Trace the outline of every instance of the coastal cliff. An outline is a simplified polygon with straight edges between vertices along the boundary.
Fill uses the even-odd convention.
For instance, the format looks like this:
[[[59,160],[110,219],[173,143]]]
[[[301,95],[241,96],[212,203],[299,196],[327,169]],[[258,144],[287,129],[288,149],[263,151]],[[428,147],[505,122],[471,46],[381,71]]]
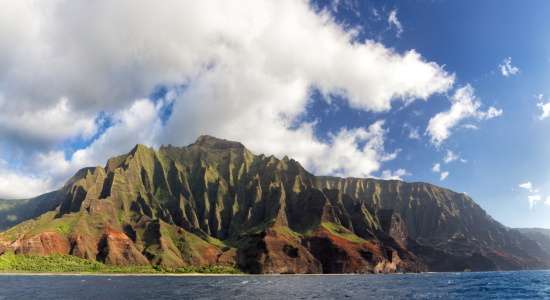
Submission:
[[[43,214],[25,221],[0,234],[0,253],[13,251],[17,254],[68,254],[113,265],[158,265],[172,268],[217,265],[238,267],[255,274],[388,273],[439,271],[541,269],[550,268],[550,255],[537,243],[519,233],[511,232],[490,217],[470,197],[425,183],[314,176],[293,159],[253,154],[240,143],[223,140],[208,136],[200,136],[195,143],[185,147],[163,146],[157,151],[139,144],[127,154],[109,159],[105,167],[86,168],[80,171],[58,191],[47,195],[48,201],[36,206],[35,211]]]

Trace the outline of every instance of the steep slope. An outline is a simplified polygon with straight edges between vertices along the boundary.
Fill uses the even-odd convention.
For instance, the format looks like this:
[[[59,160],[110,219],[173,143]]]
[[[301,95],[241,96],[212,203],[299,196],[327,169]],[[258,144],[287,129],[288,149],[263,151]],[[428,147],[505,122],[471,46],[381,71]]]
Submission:
[[[407,250],[402,244],[404,235],[395,230],[404,227],[398,214],[384,211],[383,216],[397,214],[382,226],[378,218],[379,209],[364,202],[357,202],[337,191],[322,190],[319,180],[307,171],[297,162],[286,157],[280,160],[272,156],[254,155],[241,144],[202,135],[197,142],[186,147],[163,146],[157,151],[138,144],[130,153],[109,159],[105,168],[86,169],[84,176],[77,176],[60,190],[63,200],[55,209],[33,220],[26,221],[0,235],[0,252],[13,251],[17,254],[47,254],[55,252],[96,259],[109,264],[157,264],[175,268],[181,266],[236,265],[255,273],[361,273],[418,272],[427,270],[425,263]]]
[[[25,221],[36,218],[54,208],[62,201],[69,187],[75,182],[85,176],[88,170],[93,168],[84,168],[79,171],[59,190],[41,195],[30,199],[22,199],[10,200],[0,199],[0,232],[2,232]]]
[[[527,237],[537,242],[545,251],[550,253],[550,229],[536,228],[517,228],[513,229],[516,230]]]
[[[463,270],[464,267],[478,269],[481,264],[490,270],[494,264],[498,270],[550,269],[550,254],[534,241],[514,230],[510,230],[491,218],[485,211],[468,196],[425,183],[410,183],[394,180],[343,178],[323,176],[318,178],[323,188],[336,189],[348,195],[355,201],[362,201],[398,212],[402,218],[412,241],[411,245],[404,243],[411,251],[427,261],[431,270],[448,271]]]

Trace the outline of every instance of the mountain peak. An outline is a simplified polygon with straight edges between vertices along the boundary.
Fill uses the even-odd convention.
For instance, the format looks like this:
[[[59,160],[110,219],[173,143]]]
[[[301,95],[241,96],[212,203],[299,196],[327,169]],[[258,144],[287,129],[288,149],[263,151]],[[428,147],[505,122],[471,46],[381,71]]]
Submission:
[[[215,149],[219,149],[240,148],[245,148],[244,145],[239,142],[230,141],[223,139],[216,138],[209,135],[201,135],[194,144],[193,144],[189,146],[197,146]]]

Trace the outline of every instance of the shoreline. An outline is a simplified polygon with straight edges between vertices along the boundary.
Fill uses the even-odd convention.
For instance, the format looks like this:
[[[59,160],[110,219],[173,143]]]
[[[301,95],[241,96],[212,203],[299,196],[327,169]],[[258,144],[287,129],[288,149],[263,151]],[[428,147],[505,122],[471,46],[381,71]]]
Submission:
[[[423,274],[440,273],[438,272],[410,273],[401,273],[379,274],[219,274],[211,273],[213,274],[199,273],[153,273],[149,274],[145,273],[142,274],[138,273],[20,273],[14,272],[16,273],[0,273],[0,276],[5,275],[13,276],[14,275],[18,275],[29,276],[33,275],[42,276],[53,276],[57,275],[62,276],[177,276],[244,276],[346,276],[369,275],[393,275],[416,274]]]
[[[41,276],[57,276],[55,275],[64,276],[236,276],[251,275],[249,274],[215,274],[193,273],[184,273],[178,274],[168,273],[164,274],[154,273],[149,274],[129,273],[69,273],[0,273],[0,276],[7,275],[11,276],[15,275],[30,276],[34,275]]]

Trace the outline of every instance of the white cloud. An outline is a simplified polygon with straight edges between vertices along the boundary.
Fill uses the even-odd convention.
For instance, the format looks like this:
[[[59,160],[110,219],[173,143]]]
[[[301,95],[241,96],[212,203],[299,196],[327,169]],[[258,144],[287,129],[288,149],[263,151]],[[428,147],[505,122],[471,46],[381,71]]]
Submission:
[[[465,159],[460,159],[461,162],[466,163],[467,163],[467,160]]]
[[[530,205],[530,209],[532,208],[534,204],[535,204],[539,201],[541,200],[541,196],[539,195],[531,195],[533,196],[528,196],[529,203]]]
[[[477,118],[481,120],[486,120],[495,117],[499,116],[503,113],[502,109],[498,110],[491,106],[487,112],[478,112],[477,114]]]
[[[454,153],[450,150],[447,150],[447,154],[443,159],[445,163],[448,163],[457,160],[459,158],[459,154],[452,154]]]
[[[541,120],[545,119],[546,117],[550,116],[550,102],[549,102],[545,104],[543,103],[538,103],[537,106],[541,108],[543,111],[542,115],[538,118]]]
[[[408,137],[411,139],[415,139],[420,140],[420,135],[418,133],[418,127],[415,128],[408,124],[404,124],[404,128],[409,128],[410,132]]]
[[[478,127],[474,125],[470,124],[464,124],[466,125],[462,125],[461,128],[476,130],[478,129]]]
[[[545,202],[546,205],[550,205],[550,196],[548,196]]]
[[[411,174],[407,172],[403,169],[399,169],[393,173],[393,176],[391,170],[387,170],[383,171],[382,176],[381,178],[387,180],[391,180],[389,179],[396,180],[402,180],[401,177],[404,176],[410,176]]]
[[[28,174],[16,173],[12,171],[8,161],[0,160],[0,190],[2,192],[0,197],[6,199],[12,199],[31,198],[44,192],[51,184],[51,179],[47,176],[40,176],[33,174]]]
[[[519,187],[527,189],[531,191],[532,191],[532,183],[530,182],[525,182],[527,183],[520,184]]]
[[[410,135],[409,133],[409,138],[413,139],[417,139],[420,140],[420,137],[418,133],[418,128],[411,128]]]
[[[362,16],[361,15],[359,8],[360,6],[360,2],[356,0],[333,0],[331,4],[331,8],[333,12],[338,12],[338,6],[341,6],[340,5],[344,8],[352,12],[358,17]]]
[[[115,125],[111,127],[88,147],[77,151],[67,161],[63,151],[40,152],[27,159],[32,168],[28,167],[22,170],[13,170],[6,161],[0,165],[0,198],[27,198],[36,196],[42,193],[54,190],[60,187],[81,168],[86,167],[104,166],[109,158],[118,155],[128,153],[135,144],[139,142],[148,146],[161,146],[155,143],[156,136],[161,128],[161,122],[157,115],[162,104],[156,106],[146,99],[136,101],[129,107],[112,116]]]
[[[511,66],[511,57],[508,57],[503,60],[502,64],[499,64],[500,70],[501,68],[502,75],[508,77],[517,73],[518,71],[519,73],[519,69],[516,67]]]
[[[37,188],[32,192],[53,190],[75,170],[83,166],[104,165],[106,158],[127,152],[137,143],[158,147],[161,143],[181,146],[191,143],[201,134],[210,134],[222,138],[240,141],[257,154],[290,155],[315,173],[366,176],[379,170],[382,162],[395,158],[399,150],[386,151],[384,121],[377,121],[367,127],[333,129],[334,134],[321,141],[314,134],[315,123],[299,123],[299,117],[306,113],[312,86],[327,98],[331,95],[341,95],[353,109],[380,112],[388,111],[396,100],[407,103],[449,91],[456,78],[434,62],[428,62],[413,50],[401,54],[374,41],[356,42],[357,29],[346,29],[335,21],[328,11],[315,12],[306,1],[200,1],[188,2],[120,1],[114,6],[108,1],[75,2],[69,1],[35,2],[30,0],[14,2],[0,11],[0,150],[4,153],[26,152],[26,159],[7,162],[0,177],[7,189],[0,189],[0,196],[25,196],[15,184],[19,178],[34,178]],[[75,152],[69,160],[58,153],[64,142],[79,138],[88,143],[99,131],[99,136],[90,146]],[[171,96],[156,104],[145,98],[160,84],[173,91]],[[101,112],[112,117],[114,125],[103,132],[95,121]],[[160,110],[168,104],[173,105],[172,115],[164,124],[159,118]],[[34,165],[43,155],[53,155],[52,164]],[[32,148],[24,141],[32,141]],[[43,174],[33,177],[26,174]]]
[[[441,174],[440,181],[442,181],[448,177],[449,173],[450,172],[442,172]]]
[[[83,139],[90,139],[96,132],[95,117],[90,117],[84,112],[75,112],[69,107],[68,98],[62,98],[50,107],[39,108],[35,110],[29,109],[17,114],[6,112],[0,112],[0,129],[0,138],[15,137],[24,141],[42,140],[46,142],[62,140],[71,137],[82,136]]]
[[[478,111],[482,104],[478,101],[474,95],[474,89],[469,85],[465,86],[456,90],[455,94],[450,99],[452,103],[450,110],[439,113],[430,119],[428,126],[425,133],[431,136],[430,142],[439,147],[441,143],[451,135],[450,129],[458,124],[460,120],[471,117],[475,117],[479,120],[485,120],[502,114],[502,110],[498,110],[491,106],[487,112]]]
[[[380,19],[380,14],[379,14],[377,9],[373,7],[372,6],[371,11],[374,16],[375,21],[379,21]]]
[[[403,31],[402,25],[401,24],[397,18],[396,13],[397,15],[397,9],[395,9],[391,11],[391,12],[388,19],[389,26],[391,29],[392,25],[396,27],[397,31],[396,37],[400,37],[400,35]]]
[[[432,169],[433,172],[440,172],[440,165],[438,162],[437,165],[436,163]]]

